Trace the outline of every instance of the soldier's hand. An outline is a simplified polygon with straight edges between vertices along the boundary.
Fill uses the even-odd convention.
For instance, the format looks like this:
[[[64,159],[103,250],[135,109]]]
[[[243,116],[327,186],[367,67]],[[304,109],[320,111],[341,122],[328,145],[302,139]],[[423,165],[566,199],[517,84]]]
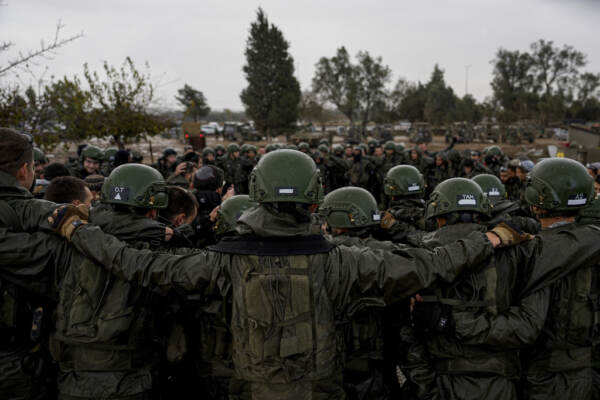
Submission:
[[[220,208],[220,206],[217,206],[210,212],[209,217],[211,222],[215,222],[217,218],[218,212],[218,211]]]
[[[383,229],[389,230],[397,221],[393,215],[389,212],[386,211],[381,219],[380,227]]]
[[[502,222],[494,227],[489,233],[495,234],[500,241],[500,243],[498,246],[494,245],[494,247],[507,247],[515,245],[525,241],[533,239],[533,235],[526,233],[520,230],[517,226],[504,222]],[[495,243],[492,241],[493,245]]]
[[[87,224],[89,215],[89,209],[84,205],[75,206],[73,205],[65,205],[57,208],[48,219],[48,221],[55,232],[70,241],[73,233],[78,227],[84,224]]]
[[[225,194],[222,198],[222,201],[224,201],[234,196],[235,194],[235,190],[233,185],[231,185],[227,190]]]
[[[182,175],[185,173],[187,166],[186,162],[180,162],[182,163],[178,164],[175,170],[174,174],[177,175]]]
[[[455,323],[452,314],[452,310],[450,306],[441,303],[437,301],[411,301],[411,317],[415,331],[427,335],[435,333],[450,334],[454,332],[455,328]]]

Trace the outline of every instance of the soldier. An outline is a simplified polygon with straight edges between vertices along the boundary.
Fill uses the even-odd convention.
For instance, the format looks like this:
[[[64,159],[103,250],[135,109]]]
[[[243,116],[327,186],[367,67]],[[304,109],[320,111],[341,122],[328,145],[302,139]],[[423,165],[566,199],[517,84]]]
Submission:
[[[484,156],[485,166],[492,171],[492,174],[499,176],[500,172],[500,168],[505,164],[506,158],[503,153],[501,148],[497,145],[493,145],[488,148],[484,151]]]
[[[546,281],[543,285],[550,285],[552,302],[548,311],[544,328],[534,347],[524,355],[524,399],[595,399],[600,397],[600,317],[600,288],[598,277],[598,260],[574,271],[573,268],[583,256],[592,251],[594,247],[581,251],[568,245],[565,240],[558,251],[571,256],[571,261],[563,265],[560,275]],[[554,158],[544,160],[537,164],[530,173],[524,198],[542,224],[542,237],[563,235],[574,236],[586,229],[586,224],[598,231],[597,209],[590,208],[588,215],[597,217],[575,222],[577,213],[586,215],[586,209],[594,198],[593,180],[582,165],[574,160]]]
[[[153,296],[148,290],[130,285],[98,269],[75,269],[67,275],[60,298],[56,320],[56,331],[52,338],[52,344],[57,351],[53,353],[60,367],[59,386],[61,398],[123,398],[148,395],[153,387],[153,370],[159,349],[153,341],[153,318],[156,314]],[[131,247],[158,249],[165,240],[165,225],[154,220],[157,216],[158,210],[167,206],[168,196],[164,180],[160,173],[151,167],[137,164],[128,164],[116,168],[106,180],[101,191],[101,206],[91,210],[90,220],[104,231],[128,243]]]
[[[490,219],[487,223],[491,227],[495,226],[501,222],[509,222],[517,226],[520,230],[534,234],[538,233],[541,227],[537,221],[523,214],[520,203],[508,200],[505,188],[500,179],[493,175],[487,174],[480,174],[471,179],[478,184],[489,201],[491,206]]]
[[[415,167],[407,165],[400,165],[391,169],[387,174],[384,181],[384,187],[385,193],[389,201],[386,205],[386,211],[383,216],[381,226],[383,229],[376,237],[380,239],[390,240],[394,242],[407,242],[410,236],[423,234],[427,227],[424,220],[425,203],[423,199],[426,190],[424,180],[422,175]]]
[[[85,179],[89,175],[96,174],[100,174],[100,169],[101,165],[104,155],[101,149],[95,146],[89,145],[84,148],[81,154],[81,163],[72,171],[72,175],[77,177],[81,179]]]
[[[517,174],[517,168],[521,161],[517,159],[513,159],[508,163],[506,171],[506,180],[503,182],[505,186],[507,193],[508,198],[513,201],[521,201],[522,193],[524,189],[523,182],[519,178]]]
[[[300,142],[298,146],[298,150],[310,156],[310,147],[309,143],[305,142]]]
[[[214,230],[218,237],[220,238],[224,236],[237,235],[236,228],[237,221],[244,211],[250,208],[257,206],[259,204],[249,200],[249,195],[235,195],[224,201],[223,201],[217,212],[217,217],[214,226]]]
[[[442,152],[438,152],[435,156],[435,162],[427,175],[428,193],[440,183],[454,176],[453,175],[453,171],[450,169],[448,159],[446,153]]]
[[[34,149],[34,162],[35,178],[37,179],[41,179],[42,177],[44,168],[48,165],[49,162],[48,159],[43,151],[36,147]]]
[[[177,153],[174,149],[168,148],[163,151],[163,156],[157,160],[159,161],[151,166],[156,169],[160,172],[164,179],[166,179],[174,172],[176,167]]]
[[[364,157],[363,149],[358,146],[354,148],[352,161],[349,169],[346,173],[346,178],[350,185],[370,189],[371,176],[372,172],[372,165],[367,158]]]
[[[512,365],[493,362],[514,354],[514,349],[525,348],[537,340],[537,344],[521,356],[525,372],[525,398],[596,398],[598,389],[594,366],[597,361],[593,348],[598,332],[594,325],[595,306],[592,300],[598,286],[593,284],[593,273],[598,259],[600,231],[597,226],[574,223],[577,214],[590,203],[591,183],[582,166],[575,161],[564,159],[549,159],[542,162],[531,172],[532,178],[528,183],[526,200],[533,208],[544,229],[535,239],[515,248],[498,252],[490,265],[483,271],[487,284],[477,286],[485,291],[467,289],[467,293],[477,294],[482,303],[464,304],[464,296],[460,302],[435,301],[416,304],[414,316],[422,305],[423,313],[414,321],[417,325],[423,322],[433,332],[437,332],[437,350],[429,353],[452,359],[461,353],[467,355],[478,348],[485,353],[475,352],[485,361],[477,362],[473,356],[459,361],[451,359],[441,365],[451,374],[438,374],[434,390],[445,388],[443,395],[448,397],[499,398],[512,398],[516,396],[513,384],[505,378],[516,377],[518,360],[509,361]],[[431,200],[431,205],[443,208],[446,203],[442,197]],[[454,198],[455,193],[449,184],[446,199]],[[462,368],[469,377],[463,380],[458,374]],[[432,376],[420,370],[419,377]],[[452,345],[453,340],[459,340],[460,346]],[[487,268],[495,266],[495,275]],[[496,287],[495,294],[490,292],[490,287]],[[495,373],[496,381],[488,381]],[[458,293],[461,283],[452,292]],[[505,290],[506,285],[512,286],[510,291]],[[456,232],[451,236],[460,237]]]
[[[52,180],[45,192],[44,199],[55,203],[64,204],[83,205],[89,208],[92,206],[93,194],[84,181],[78,178],[68,176],[66,177],[59,177]]]
[[[119,149],[115,147],[110,147],[104,151],[104,157],[101,171],[103,176],[108,176],[116,166],[115,163],[115,156]]]
[[[467,267],[485,261],[495,246],[502,243],[495,234],[474,232],[466,238],[432,252],[421,249],[408,249],[397,254],[389,252],[332,245],[321,236],[313,234],[310,215],[322,198],[319,174],[311,158],[299,152],[283,150],[266,154],[252,172],[250,188],[250,200],[258,202],[260,206],[249,209],[239,218],[237,227],[240,237],[224,238],[206,251],[184,257],[155,255],[151,266],[123,265],[118,259],[110,270],[143,286],[178,287],[188,290],[197,288],[207,296],[218,294],[230,296],[232,304],[231,323],[235,376],[230,383],[230,399],[251,398],[258,400],[284,397],[288,399],[313,398],[344,398],[341,379],[341,360],[337,322],[346,306],[361,297],[374,296],[390,301],[405,297],[440,279],[451,281]],[[71,237],[78,248],[85,249],[89,230],[76,229]],[[519,238],[512,232],[505,242]],[[111,250],[119,244],[110,244]]]
[[[346,172],[350,167],[349,163],[344,157],[344,149],[342,145],[337,144],[333,146],[333,151],[328,158],[327,165],[328,174],[330,178],[331,184],[331,191],[336,189],[347,185],[348,181],[346,177]]]
[[[383,384],[383,345],[382,316],[385,305],[381,299],[371,298],[359,300],[349,305],[345,311],[347,317],[342,321],[348,325],[344,332],[346,355],[346,362],[344,372],[344,387],[349,399],[380,399],[389,398],[389,389]],[[337,189],[326,196],[319,208],[319,213],[325,221],[329,233],[328,240],[338,245],[394,250],[394,245],[389,242],[379,242],[371,238],[371,231],[380,225],[380,215],[375,198],[365,189],[354,187],[346,187]]]
[[[258,161],[257,156],[257,151],[256,146],[247,143],[246,151],[241,160],[241,166],[239,189],[236,193],[241,194],[247,194],[249,190],[248,186],[249,178],[250,174],[252,170],[256,165]]]
[[[210,165],[214,165],[215,163],[216,158],[215,150],[211,147],[206,146],[202,151],[202,165],[205,166]]]
[[[214,147],[215,151],[215,157],[217,160],[224,156],[226,152],[226,151],[225,147],[221,144],[218,144]]]

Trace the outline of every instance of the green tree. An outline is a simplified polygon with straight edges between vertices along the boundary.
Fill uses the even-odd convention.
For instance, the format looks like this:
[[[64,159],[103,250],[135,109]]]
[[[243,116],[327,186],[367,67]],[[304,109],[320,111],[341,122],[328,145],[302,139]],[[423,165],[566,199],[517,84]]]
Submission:
[[[178,96],[174,97],[184,106],[184,116],[191,118],[196,121],[208,115],[210,111],[210,108],[207,104],[206,98],[202,92],[193,88],[185,83],[184,87],[178,90]]]
[[[427,96],[423,112],[424,120],[432,124],[438,125],[452,121],[457,98],[454,93],[451,87],[446,85],[443,72],[436,63],[432,72],[430,80],[426,85]]]
[[[246,115],[254,121],[256,128],[267,136],[269,141],[273,135],[291,132],[295,129],[298,118],[298,108],[301,96],[300,86],[294,74],[293,58],[288,51],[289,45],[282,33],[274,24],[270,24],[267,17],[260,7],[257,12],[257,19],[251,24],[249,37],[247,41],[245,50],[246,62],[243,69],[248,85],[242,92],[240,96],[246,110]]]
[[[92,117],[96,124],[95,132],[98,136],[105,137],[112,136],[120,149],[128,142],[157,134],[164,130],[170,123],[164,118],[150,111],[150,106],[154,96],[154,88],[150,81],[149,73],[143,73],[137,70],[132,60],[128,56],[118,70],[104,61],[103,66],[104,76],[90,70],[87,64],[84,64],[84,75],[90,88],[90,93],[93,104]]]
[[[493,78],[491,83],[494,99],[502,109],[500,117],[506,121],[512,121],[525,114],[526,110],[533,111],[537,102],[538,97],[535,91],[535,77],[533,73],[533,66],[534,60],[527,52],[511,51],[501,48],[497,51],[495,59],[491,61],[494,67],[493,72]]]
[[[92,119],[92,102],[91,93],[82,87],[79,78],[75,77],[71,79],[65,76],[60,80],[49,84],[45,89],[45,95],[52,109],[56,122],[56,132],[62,140],[80,141],[96,135],[97,127],[95,123]]]
[[[323,57],[318,61],[312,83],[313,91],[320,96],[327,102],[332,104],[350,121],[350,125],[353,126],[359,112],[358,111],[360,106],[359,93],[358,73],[357,69],[351,62],[350,57],[344,46],[337,49],[336,55],[330,58]]]
[[[350,122],[351,127],[358,123],[364,136],[368,122],[374,119],[380,119],[390,111],[385,109],[388,102],[388,94],[385,88],[391,77],[391,70],[383,64],[381,57],[372,57],[367,51],[361,51],[356,55],[357,63],[353,64],[345,47],[341,47],[337,49],[336,55],[330,58],[322,57],[316,65],[315,75],[313,79],[313,91],[323,98],[327,102],[333,104]]]

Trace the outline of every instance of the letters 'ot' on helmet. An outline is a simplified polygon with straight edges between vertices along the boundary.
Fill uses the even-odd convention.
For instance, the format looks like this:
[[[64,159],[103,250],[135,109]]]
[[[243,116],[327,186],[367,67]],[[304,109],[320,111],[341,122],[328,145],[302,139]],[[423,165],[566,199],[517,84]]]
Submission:
[[[304,153],[293,150],[283,149],[265,154],[260,160],[250,175],[249,190],[249,197],[251,201],[261,203],[292,202],[310,204],[319,204],[323,198],[323,189],[319,170],[311,157]]]
[[[430,195],[430,199],[427,204],[426,213],[426,218],[430,218],[452,213],[457,212],[474,212],[486,215],[489,215],[490,209],[490,204],[479,185],[470,179],[462,178],[452,178],[439,183]]]
[[[235,195],[223,202],[220,207],[217,213],[217,217],[214,228],[215,234],[221,235],[235,231],[237,221],[243,212],[247,209],[258,205],[254,202],[251,202],[248,195]]]
[[[161,174],[155,169],[146,165],[140,164],[124,164],[114,169],[103,184],[100,199],[102,203],[121,205],[143,208],[166,208],[168,204],[168,194],[165,181]]]
[[[319,213],[331,228],[361,228],[380,224],[380,214],[378,210],[377,203],[372,194],[363,188],[355,187],[342,187],[331,192],[325,197],[323,202],[319,209]]]
[[[388,171],[384,180],[384,193],[389,196],[402,196],[423,195],[425,191],[425,183],[422,175],[417,168],[409,165],[399,165],[392,168]]]
[[[84,161],[87,157],[88,158],[101,162],[102,161],[104,157],[104,153],[103,152],[99,147],[91,145],[87,145],[89,146],[86,146],[82,153],[82,158]]]
[[[481,188],[484,194],[492,205],[495,205],[499,202],[506,199],[506,191],[504,185],[499,178],[494,175],[488,174],[479,174],[471,179],[478,184]]]
[[[593,179],[582,164],[574,160],[563,158],[552,158],[543,160],[536,165],[528,175],[524,198],[528,204],[543,209],[556,212],[562,212],[585,207],[591,203],[595,196]]]

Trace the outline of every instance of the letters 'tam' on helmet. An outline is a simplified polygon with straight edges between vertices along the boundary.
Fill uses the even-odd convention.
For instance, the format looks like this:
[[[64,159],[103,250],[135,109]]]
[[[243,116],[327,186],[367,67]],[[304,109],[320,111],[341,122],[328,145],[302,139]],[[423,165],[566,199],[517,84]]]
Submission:
[[[388,171],[384,180],[384,193],[389,196],[397,196],[420,195],[424,194],[425,190],[425,185],[423,177],[417,168],[409,165],[399,165],[392,168]]]
[[[479,174],[471,179],[479,185],[491,204],[495,205],[499,202],[506,199],[506,192],[505,187],[498,177],[490,174]]]
[[[247,209],[256,206],[258,203],[251,202],[248,195],[235,195],[223,202],[217,212],[217,217],[214,228],[216,234],[221,235],[235,231],[237,221],[243,212]]]
[[[544,159],[536,165],[529,174],[526,182],[525,201],[530,205],[551,211],[566,211],[586,207],[594,198],[594,182],[584,166],[578,162],[570,159],[560,158]]]
[[[142,208],[165,208],[168,204],[168,194],[165,181],[161,174],[153,168],[142,164],[124,164],[114,169],[104,183],[101,192],[101,202],[110,204],[130,206]]]
[[[481,213],[479,214],[489,215],[490,209],[490,204],[479,185],[470,179],[462,178],[452,178],[439,183],[430,195],[430,199],[427,204],[426,213],[426,218],[430,218],[456,212],[463,212],[467,211]]]
[[[271,152],[264,155],[253,170],[250,176],[249,189],[249,196],[250,200],[258,203],[293,202],[309,204],[319,204],[323,198],[323,191],[320,174],[313,159],[306,154],[295,150],[284,149],[277,151]]]
[[[334,228],[361,228],[380,224],[380,214],[378,210],[377,203],[372,194],[363,188],[355,187],[342,187],[329,193],[325,198],[319,209],[319,213],[326,221],[329,227]]]

